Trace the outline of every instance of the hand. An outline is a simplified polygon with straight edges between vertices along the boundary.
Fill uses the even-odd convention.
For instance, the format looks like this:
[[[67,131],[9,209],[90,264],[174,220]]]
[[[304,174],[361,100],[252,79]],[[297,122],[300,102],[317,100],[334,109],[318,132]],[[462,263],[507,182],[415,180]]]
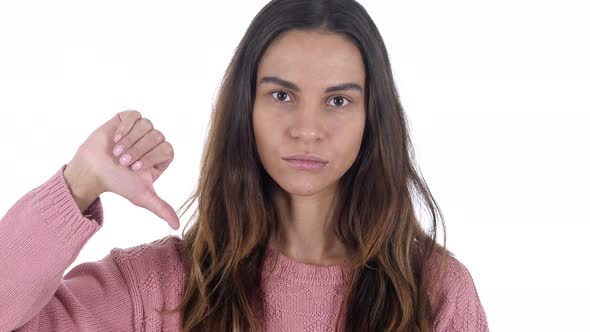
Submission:
[[[152,185],[168,167],[174,158],[174,153],[172,145],[165,141],[164,135],[153,127],[151,121],[141,116],[140,112],[133,110],[128,110],[117,114],[107,122],[93,132],[79,148],[74,157],[68,164],[66,168],[68,182],[72,186],[92,197],[97,196],[104,192],[113,192],[125,198],[135,205],[147,209],[166,221],[175,230],[179,228],[180,223],[175,211],[171,206],[157,195]],[[122,137],[115,144],[114,139],[118,133]],[[136,164],[142,164],[136,170],[131,166]],[[115,151],[120,144],[123,148]],[[126,156],[130,157],[125,161]]]

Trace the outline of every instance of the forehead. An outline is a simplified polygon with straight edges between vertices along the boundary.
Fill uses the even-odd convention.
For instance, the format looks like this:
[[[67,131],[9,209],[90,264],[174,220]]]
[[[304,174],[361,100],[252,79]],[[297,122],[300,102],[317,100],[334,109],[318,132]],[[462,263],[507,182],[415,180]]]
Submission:
[[[313,31],[290,30],[276,38],[269,46],[261,58],[258,69],[258,83],[263,76],[272,75],[298,82],[304,85],[311,85],[318,84],[322,86],[329,83],[354,82],[364,85],[365,72],[361,53],[355,45],[343,35],[332,33],[324,33]]]

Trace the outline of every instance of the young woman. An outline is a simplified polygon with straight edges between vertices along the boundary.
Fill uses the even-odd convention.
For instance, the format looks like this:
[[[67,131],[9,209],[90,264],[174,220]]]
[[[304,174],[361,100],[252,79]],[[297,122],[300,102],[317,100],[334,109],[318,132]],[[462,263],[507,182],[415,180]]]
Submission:
[[[153,331],[488,331],[486,317],[468,269],[436,242],[437,221],[443,222],[439,208],[414,164],[404,113],[396,90],[386,48],[376,26],[362,6],[353,0],[272,0],[255,17],[240,44],[225,75],[215,107],[203,157],[200,183],[183,207],[198,200],[197,209],[181,238],[171,236],[133,248],[112,250],[103,260],[79,265],[62,278],[63,273],[89,238],[103,225],[103,214],[99,195],[109,190],[159,215],[177,229],[180,224],[173,209],[153,192],[152,184],[173,160],[173,149],[158,130],[137,111],[122,112],[94,132],[80,148],[73,159],[44,183],[17,201],[0,223],[0,297],[0,330]],[[420,200],[431,213],[431,228],[425,232],[416,216],[415,205]]]

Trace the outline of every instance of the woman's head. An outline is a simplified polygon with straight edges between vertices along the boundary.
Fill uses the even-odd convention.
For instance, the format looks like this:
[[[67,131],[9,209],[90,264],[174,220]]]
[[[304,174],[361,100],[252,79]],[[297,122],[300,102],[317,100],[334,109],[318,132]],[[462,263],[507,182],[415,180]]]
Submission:
[[[196,191],[183,206],[198,199],[198,206],[189,229],[183,235],[181,251],[189,266],[187,285],[180,305],[184,329],[226,330],[230,329],[242,331],[257,327],[263,310],[259,285],[265,247],[277,226],[277,211],[271,199],[272,188],[277,185],[287,192],[304,195],[327,191],[334,193],[335,201],[331,225],[350,255],[353,273],[342,309],[347,330],[428,330],[430,311],[427,295],[427,262],[436,245],[438,208],[426,185],[416,171],[404,113],[397,94],[386,48],[377,28],[364,8],[354,0],[273,0],[258,13],[245,33],[224,76],[212,115],[210,129],[202,158],[201,177]],[[313,172],[292,169],[282,158],[294,153],[315,154],[328,162],[321,170]],[[412,201],[413,197],[424,202],[432,217],[430,235],[423,231],[415,215]],[[330,91],[325,89],[345,83],[346,89]]]
[[[357,158],[363,135],[365,123],[365,73],[363,57],[354,43],[341,34],[314,30],[289,30],[274,39],[262,56],[257,69],[253,115],[253,127],[258,156],[266,172],[284,191],[298,195],[312,195],[324,191],[334,192],[338,181]],[[314,155],[325,161],[320,169],[311,171],[296,169],[286,159],[295,154]]]

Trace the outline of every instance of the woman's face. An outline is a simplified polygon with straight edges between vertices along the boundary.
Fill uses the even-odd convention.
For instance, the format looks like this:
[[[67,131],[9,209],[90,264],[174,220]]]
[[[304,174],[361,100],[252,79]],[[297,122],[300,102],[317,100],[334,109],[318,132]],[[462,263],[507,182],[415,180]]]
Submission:
[[[365,73],[361,54],[354,44],[338,34],[290,30],[274,40],[264,54],[258,66],[253,116],[254,134],[259,157],[264,168],[280,187],[291,194],[308,196],[329,189],[334,189],[339,179],[351,166],[358,154],[362,139],[365,123],[364,93]],[[301,168],[284,159],[293,154],[313,154],[327,162],[321,168],[312,170]],[[343,84],[347,85],[336,89],[331,88]]]

